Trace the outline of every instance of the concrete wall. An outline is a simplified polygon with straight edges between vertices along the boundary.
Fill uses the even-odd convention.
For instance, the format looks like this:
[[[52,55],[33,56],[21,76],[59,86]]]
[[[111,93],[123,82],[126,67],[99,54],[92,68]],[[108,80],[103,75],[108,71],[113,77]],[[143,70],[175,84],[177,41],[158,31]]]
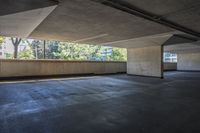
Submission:
[[[168,71],[169,70],[177,70],[177,63],[165,62],[164,63],[164,70]]]
[[[0,60],[0,77],[6,77],[25,76],[32,76],[49,75],[53,75],[82,74],[106,74],[111,73],[126,72],[126,62],[107,62],[87,61],[67,61],[47,60]]]
[[[163,77],[162,64],[162,56],[163,51],[162,46],[152,46],[150,47],[138,48],[128,49],[128,54],[127,69],[127,73],[130,74],[136,75],[149,76],[159,77]]]
[[[180,53],[179,55],[178,53],[178,60],[177,69],[179,70],[183,70],[196,71],[200,71],[200,53],[183,53],[185,54]]]

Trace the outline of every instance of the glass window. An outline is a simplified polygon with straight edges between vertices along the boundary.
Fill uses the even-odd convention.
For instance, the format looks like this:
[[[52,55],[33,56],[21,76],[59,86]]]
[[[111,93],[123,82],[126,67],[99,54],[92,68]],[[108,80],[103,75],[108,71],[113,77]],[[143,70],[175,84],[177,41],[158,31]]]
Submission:
[[[164,62],[177,62],[177,54],[176,53],[164,52],[164,57],[163,55],[164,60],[163,58]]]

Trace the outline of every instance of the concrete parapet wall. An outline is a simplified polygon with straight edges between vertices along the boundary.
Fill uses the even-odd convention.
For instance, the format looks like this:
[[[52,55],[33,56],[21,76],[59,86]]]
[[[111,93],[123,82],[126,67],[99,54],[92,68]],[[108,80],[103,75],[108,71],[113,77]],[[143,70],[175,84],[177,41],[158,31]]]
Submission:
[[[178,56],[178,61],[177,68],[178,70],[193,71],[200,71],[200,53],[179,53]]]
[[[86,74],[102,74],[117,73],[126,72],[126,62],[118,62],[108,61],[104,62],[100,61],[74,61],[54,60],[0,60],[0,77],[11,77],[26,76],[30,76],[57,75]]]
[[[164,70],[167,70],[165,71],[170,70],[177,70],[177,63],[165,62],[164,63]]]

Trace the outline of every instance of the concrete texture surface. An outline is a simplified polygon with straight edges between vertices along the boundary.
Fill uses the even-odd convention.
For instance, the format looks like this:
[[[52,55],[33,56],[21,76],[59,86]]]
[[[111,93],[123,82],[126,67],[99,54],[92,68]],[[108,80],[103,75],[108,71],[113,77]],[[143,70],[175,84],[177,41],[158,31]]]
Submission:
[[[147,0],[124,0],[129,2],[133,5],[144,10],[165,18],[172,21],[177,23],[183,26],[188,27],[194,30],[196,30],[200,32],[200,26],[198,22],[200,21],[200,17],[198,14],[200,10],[200,1],[198,0],[155,0],[151,1]]]
[[[14,36],[25,37],[23,38],[29,37],[29,36],[38,25],[57,7],[55,6],[51,6],[49,7],[42,8],[31,10],[26,11],[22,12],[19,12],[17,13],[0,16],[0,35],[2,35],[10,37]]]
[[[166,52],[181,53],[196,53],[200,52],[200,42],[198,41],[199,42],[190,43],[186,43],[175,45],[170,45],[164,46],[164,51]]]
[[[177,44],[191,43],[199,41],[197,40],[199,39],[194,37],[188,36],[183,35],[185,34],[176,34],[171,37],[166,41],[164,41],[166,42],[162,44],[165,46]]]
[[[166,79],[152,78],[134,76],[120,75],[116,75],[78,78],[76,79],[61,79],[46,81],[38,81],[10,83],[0,83],[0,133],[7,133],[83,133],[153,133],[192,133],[200,132],[200,92],[199,88],[200,84],[200,73],[172,72],[167,72],[165,75]]]
[[[0,16],[8,15],[9,14],[13,14],[25,11],[33,10],[36,9],[43,8],[51,6],[54,6],[58,4],[59,3],[55,1],[57,0],[13,0],[15,1],[11,0],[6,0],[8,1],[2,1],[0,5]]]
[[[152,46],[160,46],[162,45],[167,41],[173,36],[173,33],[171,32],[163,34],[159,34],[148,36],[142,37],[130,39],[117,41],[111,42],[101,43],[98,45],[104,45],[116,47],[129,48],[138,48]]]
[[[168,70],[177,70],[177,63],[168,62],[164,62],[164,68],[163,69],[167,71]]]
[[[126,72],[126,62],[108,61],[75,61],[55,60],[0,60],[0,77],[9,77],[30,76],[37,76],[58,75],[63,75],[82,74],[101,74],[122,73]]]
[[[180,54],[179,52],[177,59],[178,57],[177,68],[179,70],[187,70],[196,71],[200,71],[200,52],[198,53],[184,53]]]
[[[36,38],[56,39],[57,40],[72,41],[83,40],[85,41],[79,41],[79,43],[97,44],[116,41],[136,38],[146,36],[164,33],[174,31],[174,30],[147,20],[129,14],[101,4],[95,2],[91,0],[61,0],[58,6],[33,32],[30,36]],[[100,36],[104,34],[106,36]]]
[[[161,39],[159,35],[164,33],[168,33],[168,35],[172,35],[168,32],[177,31],[175,30],[159,24],[127,13],[95,2],[91,0],[84,0],[86,1],[78,0],[71,1],[65,0],[60,0],[58,7],[44,22],[39,26],[34,31],[31,36],[33,37],[66,40],[70,41],[83,40],[79,43],[104,44],[124,47],[128,47],[135,46],[132,44],[139,45],[131,39],[154,35],[157,36],[157,42]],[[150,1],[146,0],[143,1],[139,0],[121,0],[127,2],[131,5],[143,10],[154,14],[159,16],[160,18],[164,18],[192,29],[199,31],[199,25],[198,21],[200,17],[196,11],[199,11],[199,1],[194,0],[190,1],[180,0],[167,0],[169,1],[161,0]],[[122,45],[124,44],[117,41],[125,40],[126,44],[125,46]],[[150,43],[149,46],[153,46]],[[58,20],[56,22],[53,20]],[[62,30],[59,29],[62,27]],[[99,36],[104,35],[106,36]]]
[[[149,47],[139,48],[128,49],[127,52],[128,56],[127,57],[127,73],[130,74],[136,75],[149,76],[159,77],[163,77],[163,61],[162,57],[163,53],[162,46],[153,46]]]
[[[115,8],[104,5],[97,2],[105,0],[57,0],[46,0],[42,1],[36,0],[17,0],[15,1],[9,1],[3,2],[0,6],[1,9],[0,14],[1,26],[0,34],[8,36],[24,36],[22,31],[27,30],[33,20],[40,20],[41,15],[36,16],[31,14],[27,18],[20,21],[20,16],[16,15],[16,13],[24,14],[33,10],[50,7],[58,4],[57,8],[49,15],[38,25],[33,26],[32,31],[29,37],[34,38],[41,39],[65,41],[93,44],[113,46],[128,48],[134,48],[166,44],[164,43],[175,34],[180,34],[185,36],[189,35],[155,22],[137,16]],[[199,13],[200,9],[200,2],[197,0],[156,0],[152,1],[146,0],[121,0],[122,2],[126,2],[129,6],[134,7],[150,14],[156,20],[164,19],[180,25],[184,29],[191,29],[199,35],[200,29],[199,23],[200,19]],[[184,42],[186,41],[175,38],[170,39],[170,43]],[[9,17],[2,17],[9,14]],[[25,25],[25,28],[21,26]]]

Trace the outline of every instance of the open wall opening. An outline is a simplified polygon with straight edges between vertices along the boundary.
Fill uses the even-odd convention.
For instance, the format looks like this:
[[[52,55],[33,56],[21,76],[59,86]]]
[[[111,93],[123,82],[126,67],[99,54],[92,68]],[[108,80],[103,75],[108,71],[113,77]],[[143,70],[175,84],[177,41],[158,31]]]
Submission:
[[[32,39],[22,38],[6,37],[0,36],[0,59],[35,59],[33,60],[41,59],[45,59],[64,60],[68,60],[89,61],[126,61],[127,59],[127,51],[125,48],[121,48],[108,46],[104,46],[92,44],[88,44],[76,43],[67,42],[52,40],[44,40]],[[16,56],[13,54],[17,53],[17,55]]]
[[[178,74],[179,73],[184,72],[189,72],[194,71],[192,72],[200,71],[200,48],[199,41],[195,41],[191,42],[184,42],[173,44],[168,45],[164,46],[164,70],[166,71],[172,71],[176,70]],[[166,73],[167,74],[169,72],[166,72]]]
[[[174,52],[163,52],[163,61],[164,69],[163,67],[164,71],[164,72],[169,71],[176,71],[177,69],[177,54]]]
[[[163,61],[170,62],[170,64],[177,62],[176,70],[179,71],[200,71],[200,46],[198,40],[197,42],[191,43],[186,43],[178,44],[174,45],[164,46],[164,51],[166,59],[167,60],[163,59],[165,60]],[[166,67],[165,66],[165,70],[168,70],[169,63],[164,63]],[[169,70],[171,69],[170,67]],[[172,65],[171,66],[172,68]]]
[[[14,77],[39,76],[70,75],[105,74],[126,73],[126,67],[127,53],[126,49],[122,48],[113,47],[96,45],[84,44],[73,43],[57,41],[30,39],[23,38],[5,37],[0,36],[0,78]]]

